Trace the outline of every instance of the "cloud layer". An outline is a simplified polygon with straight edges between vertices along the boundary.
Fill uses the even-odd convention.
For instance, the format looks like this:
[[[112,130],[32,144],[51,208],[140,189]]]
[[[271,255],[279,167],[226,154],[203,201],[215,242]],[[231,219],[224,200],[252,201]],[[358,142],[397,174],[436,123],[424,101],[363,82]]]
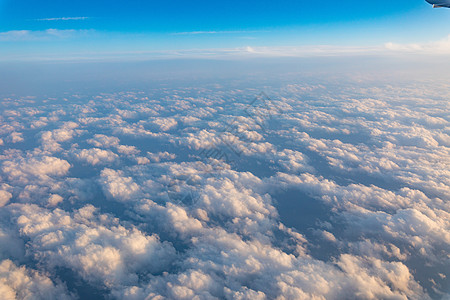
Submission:
[[[449,84],[445,81],[434,81],[432,86],[424,80],[385,83],[374,80],[322,78],[303,80],[293,77],[268,90],[263,79],[250,79],[243,84],[232,83],[163,87],[143,91],[65,95],[70,101],[40,97],[5,97],[0,104],[0,292],[7,299],[69,299],[80,297],[87,288],[104,299],[437,299],[448,297],[450,285],[450,193],[450,138],[448,110]],[[267,94],[259,93],[261,85]]]

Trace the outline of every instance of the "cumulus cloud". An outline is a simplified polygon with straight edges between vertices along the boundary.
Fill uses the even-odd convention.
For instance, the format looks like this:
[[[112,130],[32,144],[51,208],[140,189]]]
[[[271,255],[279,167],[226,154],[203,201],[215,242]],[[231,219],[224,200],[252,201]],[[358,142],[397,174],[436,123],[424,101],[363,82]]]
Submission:
[[[163,160],[172,160],[176,158],[176,155],[172,153],[170,153],[166,151],[167,152],[162,152],[154,153],[148,152],[147,154],[149,158],[152,162],[154,162],[158,163]]]
[[[237,185],[229,179],[225,178],[219,180],[210,179],[206,182],[200,195],[198,205],[205,208],[209,212],[212,214],[220,214],[232,217],[245,217],[258,220],[258,219],[262,220],[269,215],[275,213],[274,209],[270,204],[270,200],[264,197],[254,194],[243,186]],[[251,183],[251,181],[258,181],[258,179],[253,177],[249,174],[243,174],[242,182]]]
[[[328,264],[306,257],[295,257],[256,240],[243,241],[220,230],[215,230],[194,240],[194,247],[189,252],[192,261],[185,261],[188,270],[180,274],[172,274],[154,279],[145,287],[132,287],[114,293],[120,298],[130,297],[136,299],[145,296],[161,296],[170,298],[189,299],[193,297],[217,298],[250,297],[278,299],[288,298],[297,299],[309,299],[325,297],[329,299],[341,299],[356,296],[367,299],[396,297],[400,299],[405,298],[418,299],[427,298],[422,289],[402,263],[392,262],[384,262],[375,259],[344,255],[333,264]],[[242,286],[244,280],[246,284]]]
[[[104,192],[108,198],[119,201],[127,201],[140,194],[140,187],[135,183],[131,177],[124,176],[123,172],[110,169],[104,169],[101,173],[100,179],[100,183]]]
[[[131,146],[121,145],[117,147],[117,151],[122,154],[131,155],[136,155],[140,153],[140,149],[139,151],[135,146]]]
[[[314,277],[315,282],[311,282],[307,275],[311,270],[306,271],[301,270],[289,272],[280,275],[278,285],[284,295],[288,298],[305,299],[323,296],[329,299],[339,299],[351,297],[357,297],[363,299],[392,298],[405,299],[421,299],[421,297],[427,298],[418,284],[414,281],[408,269],[402,263],[391,263],[369,258],[360,258],[349,255],[343,255],[336,261],[336,265],[339,266],[346,276],[342,278],[342,274],[336,273],[336,269],[332,270],[327,274],[323,270],[319,271],[323,266],[319,264],[311,267],[317,269],[318,275],[309,274]],[[341,278],[339,285],[335,286],[329,285],[330,279],[326,276],[337,276]]]
[[[5,206],[9,201],[12,197],[12,194],[9,192],[4,190],[0,190],[0,207]]]
[[[75,136],[81,134],[82,131],[76,129],[79,125],[75,122],[66,122],[58,129],[51,131],[46,131],[41,133],[41,140],[44,150],[52,152],[57,152],[62,150],[60,143],[69,141]]]
[[[75,281],[89,285],[102,296],[123,299],[165,298],[172,299],[421,299],[438,298],[449,289],[448,259],[450,218],[448,162],[449,154],[448,83],[417,82],[381,84],[341,84],[321,78],[320,84],[301,82],[291,77],[291,82],[271,91],[281,112],[276,115],[249,115],[247,100],[254,97],[254,88],[193,87],[151,92],[126,92],[92,95],[89,101],[78,95],[70,95],[75,101],[49,101],[41,105],[38,100],[26,98],[5,100],[0,121],[0,134],[10,146],[8,136],[20,132],[27,141],[0,152],[0,259],[6,271],[0,277],[0,286],[5,295],[40,295],[44,280],[48,291],[66,290],[57,278],[61,269],[70,269]],[[28,286],[17,286],[8,276],[18,271]],[[256,55],[261,50],[254,46],[250,55]],[[38,140],[27,140],[31,132]],[[225,150],[228,156],[217,157]]]
[[[15,160],[3,162],[1,170],[11,180],[17,180],[23,182],[27,182],[36,178],[41,180],[53,177],[63,176],[67,174],[71,166],[67,161],[55,157],[47,156],[43,156],[41,157],[19,158]]]
[[[138,274],[148,274],[157,273],[167,269],[173,259],[175,252],[173,248],[169,243],[160,241],[158,235],[147,235],[133,227],[127,229],[121,225],[118,220],[107,215],[99,215],[94,207],[90,205],[84,207],[71,214],[58,209],[50,211],[30,205],[11,206],[12,212],[16,215],[17,221],[21,234],[31,240],[30,244],[34,257],[50,267],[66,267],[75,270],[79,276],[93,283],[99,283],[109,287],[120,285],[129,285],[138,282]]]
[[[7,140],[12,143],[24,142],[22,141],[24,141],[23,134],[18,132],[13,132],[9,135]]]
[[[48,205],[51,206],[56,206],[63,201],[63,197],[60,197],[62,196],[56,194],[52,194],[49,198],[48,201]]]
[[[74,155],[79,159],[79,160],[84,161],[94,166],[97,165],[106,165],[110,164],[114,162],[118,159],[118,155],[113,152],[109,150],[104,150],[97,148],[92,148],[90,149],[83,149]]]
[[[0,262],[0,293],[3,300],[17,300],[21,299],[25,300],[38,299],[60,299],[67,300],[76,298],[68,292],[66,287],[62,284],[53,282],[49,277],[34,270],[30,270],[24,266],[17,266],[10,260],[4,260]]]
[[[146,157],[137,157],[135,158],[137,163],[141,165],[147,164],[150,163],[150,159],[149,159]]]
[[[174,118],[157,118],[152,121],[152,123],[155,125],[162,131],[168,131],[176,127],[178,123]]]
[[[87,142],[93,145],[98,148],[107,148],[114,147],[118,146],[120,141],[119,138],[110,136],[108,136],[101,134],[97,134],[92,138],[87,141]]]
[[[285,149],[285,150],[277,152],[276,156],[277,156],[278,160],[280,160],[280,165],[281,165],[288,170],[292,172],[299,171],[304,171],[309,170],[311,172],[312,168],[308,163],[308,159],[303,153],[296,151],[291,150],[289,149]]]

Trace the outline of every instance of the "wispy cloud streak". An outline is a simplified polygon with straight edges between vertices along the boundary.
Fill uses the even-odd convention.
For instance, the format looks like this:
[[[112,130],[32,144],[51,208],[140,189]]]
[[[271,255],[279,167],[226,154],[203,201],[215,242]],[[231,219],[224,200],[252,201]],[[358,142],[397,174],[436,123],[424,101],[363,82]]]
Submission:
[[[48,18],[34,19],[37,21],[73,21],[86,20],[90,18],[91,17],[56,17],[52,18]]]
[[[258,33],[264,33],[269,32],[271,31],[261,30],[248,30],[250,31],[242,30],[238,30],[236,31],[196,31],[180,32],[176,32],[171,34],[174,35],[206,35],[225,34],[239,34]]]
[[[85,34],[93,30],[83,30],[67,29],[63,30],[50,28],[45,30],[40,31],[24,30],[15,30],[3,32],[0,32],[0,42],[5,41],[31,41],[51,39],[58,38],[69,38]]]

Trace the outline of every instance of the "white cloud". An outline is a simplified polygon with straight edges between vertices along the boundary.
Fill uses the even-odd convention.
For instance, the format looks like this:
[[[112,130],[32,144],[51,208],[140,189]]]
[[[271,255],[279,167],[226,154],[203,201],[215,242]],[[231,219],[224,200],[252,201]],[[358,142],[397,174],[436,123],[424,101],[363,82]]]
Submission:
[[[19,132],[12,132],[8,137],[8,141],[12,143],[24,142],[22,141],[24,141],[23,134]]]
[[[168,267],[174,258],[175,252],[172,246],[168,243],[160,241],[157,235],[147,235],[133,227],[126,228],[119,224],[118,220],[107,215],[99,215],[93,206],[86,206],[70,214],[58,209],[50,211],[31,205],[17,205],[10,208],[16,216],[21,235],[30,239],[30,246],[35,255],[41,262],[49,267],[65,267],[70,268],[83,278],[94,284],[101,284],[107,287],[134,284],[138,283],[138,274],[146,275],[163,271]]]
[[[2,207],[6,205],[12,197],[12,194],[9,192],[4,190],[0,190],[0,207]]]
[[[41,133],[41,138],[42,145],[44,150],[51,152],[58,152],[62,151],[61,142],[66,142],[72,140],[75,136],[80,135],[83,131],[75,129],[80,126],[75,122],[65,122],[60,128],[52,131],[45,131]]]
[[[447,37],[435,42],[402,44],[391,40],[374,46],[358,46],[322,45],[274,46],[257,46],[250,44],[242,47],[230,48],[184,49],[175,50],[171,49],[150,51],[139,49],[128,51],[113,51],[104,50],[91,53],[67,52],[63,55],[57,55],[49,53],[37,55],[31,53],[19,56],[12,53],[3,59],[36,60],[94,60],[98,59],[119,60],[133,60],[182,58],[201,59],[207,58],[226,59],[259,58],[297,58],[320,57],[346,57],[351,58],[369,56],[398,57],[403,54],[416,55],[423,59],[432,56],[449,56],[449,38]],[[0,32],[0,41],[34,41],[68,39],[75,39],[81,37],[88,37],[92,38],[102,33],[96,33],[95,30],[59,29],[50,28],[42,31],[18,30]],[[172,33],[172,35],[181,37],[185,35],[216,35],[221,34],[240,35],[240,32],[200,31],[188,32]],[[48,22],[57,22],[73,20],[87,20],[87,17],[63,17],[59,18],[47,18],[42,20]],[[124,118],[135,118],[140,114],[131,110],[122,110]]]
[[[169,58],[181,57],[190,58],[228,58],[226,59],[255,57],[258,58],[271,57],[275,58],[284,57],[333,57],[378,56],[397,56],[401,54],[428,55],[448,55],[449,51],[449,38],[430,43],[402,44],[391,42],[373,46],[349,46],[327,45],[272,46],[259,46],[249,45],[237,48],[220,48],[185,50],[147,51],[116,53],[117,58],[133,55],[138,55],[142,58],[148,57]],[[189,35],[202,34],[206,35],[219,34],[219,32],[185,32],[178,35]]]
[[[252,191],[243,186],[235,184],[234,182],[227,178],[221,178],[219,181],[212,178],[205,182],[199,196],[198,205],[207,211],[212,214],[220,214],[231,217],[245,217],[256,220],[264,220],[269,214],[275,214],[275,210],[270,204],[270,200],[263,196],[256,194],[252,194]],[[255,183],[251,181],[258,181],[258,179],[253,177],[249,174],[243,174],[243,180],[250,186],[255,186]]]
[[[66,39],[89,34],[92,33],[92,30],[83,30],[67,29],[63,30],[50,28],[42,31],[22,30],[15,30],[3,32],[0,32],[0,42],[5,41],[34,41],[54,39]]]
[[[411,53],[435,54],[444,54],[446,55],[450,53],[450,35],[445,38],[435,42],[419,44],[401,44],[390,42],[385,44],[386,49],[396,52]]]
[[[118,156],[118,155],[109,150],[105,150],[97,148],[93,148],[89,149],[83,149],[77,153],[75,154],[78,160],[84,161],[94,166],[97,165],[108,165],[115,162],[119,157]]]
[[[48,205],[51,206],[56,206],[63,201],[63,197],[60,197],[62,196],[56,194],[52,194],[49,198],[48,201]]]
[[[88,17],[59,17],[55,18],[49,18],[35,19],[38,21],[73,21],[86,20],[90,18]]]
[[[148,152],[147,155],[152,162],[160,163],[162,160],[172,160],[176,158],[176,155],[172,153],[165,151],[166,152],[162,152],[154,153]]]
[[[337,269],[331,269],[326,272],[322,269],[326,266],[320,264],[312,265],[307,268],[286,272],[280,275],[277,279],[277,285],[284,297],[295,299],[308,299],[318,297],[325,297],[328,299],[344,299],[355,296],[362,299],[378,299],[382,298],[403,299],[429,299],[423,292],[419,285],[413,279],[408,269],[401,263],[395,262],[391,263],[369,258],[361,258],[349,255],[343,255],[336,261],[336,265],[339,266],[343,273],[337,272]],[[332,284],[332,282],[340,282],[337,284]],[[330,277],[334,277],[333,281]]]
[[[110,169],[104,169],[101,173],[100,179],[100,183],[104,192],[109,199],[119,201],[128,201],[136,196],[140,195],[140,190],[139,186],[135,183],[131,177],[125,177],[122,171],[117,171]]]
[[[120,142],[119,138],[115,137],[108,136],[101,134],[95,134],[93,138],[88,140],[87,142],[93,145],[98,148],[107,148],[114,147],[118,146]]]
[[[4,260],[0,262],[0,294],[3,300],[21,300],[44,299],[55,300],[59,299],[63,300],[76,299],[73,295],[69,294],[66,287],[60,283],[54,283],[49,277],[34,270],[31,270],[23,266],[19,267],[14,264],[11,260]]]
[[[83,279],[109,296],[121,299],[165,298],[244,299],[345,299],[358,298],[427,299],[445,291],[448,286],[448,258],[450,218],[448,162],[449,152],[448,83],[410,82],[376,86],[352,80],[350,85],[320,77],[319,84],[298,83],[294,75],[291,84],[272,89],[284,111],[263,132],[244,111],[247,93],[254,94],[254,88],[215,87],[163,88],[167,96],[155,97],[150,93],[129,92],[94,95],[87,102],[75,95],[65,101],[34,102],[35,109],[26,109],[28,99],[10,100],[14,109],[4,110],[0,120],[0,135],[6,137],[13,132],[22,132],[27,138],[32,123],[39,139],[37,145],[16,145],[0,152],[0,259],[14,260],[19,266],[32,258],[41,273],[58,286],[57,269],[70,268],[76,280]],[[242,155],[226,162],[203,158],[199,151],[214,146],[226,146],[220,135],[224,121],[236,118],[236,127],[226,139],[235,141]],[[103,164],[115,165],[101,170],[97,166]],[[39,121],[52,129],[40,129]],[[33,273],[29,264],[25,273]],[[289,211],[282,210],[287,202]],[[260,50],[255,46],[252,55]]]
[[[45,156],[32,158],[21,158],[10,161],[4,161],[1,168],[2,172],[12,180],[17,180],[25,183],[36,178],[41,180],[45,180],[49,177],[57,177],[66,175],[71,166],[67,161],[55,157]]]
[[[156,118],[151,122],[155,125],[162,131],[168,131],[174,129],[178,124],[178,122],[173,118]]]
[[[141,165],[149,164],[151,162],[150,159],[149,159],[146,157],[137,157],[135,158],[137,163]]]
[[[307,157],[302,153],[297,151],[295,151],[288,149],[286,149],[282,151],[278,151],[275,156],[279,161],[280,165],[281,165],[289,171],[291,172],[302,171],[310,171],[314,169],[309,165]]]
[[[140,150],[139,150],[134,146],[119,145],[118,147],[117,145],[117,150],[119,153],[128,155],[132,156],[136,155],[140,153]]]
[[[32,33],[28,30],[12,30],[14,31],[0,32],[0,41],[22,40],[30,37],[30,33]]]

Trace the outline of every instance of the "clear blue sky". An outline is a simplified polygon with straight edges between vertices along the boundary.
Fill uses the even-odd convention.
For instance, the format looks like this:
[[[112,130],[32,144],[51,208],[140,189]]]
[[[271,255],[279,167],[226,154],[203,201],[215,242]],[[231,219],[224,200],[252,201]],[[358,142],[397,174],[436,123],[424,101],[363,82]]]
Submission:
[[[442,39],[450,34],[450,9],[433,9],[423,0],[332,1],[328,0],[316,1],[283,0],[271,1],[262,0],[256,1],[206,1],[202,0],[182,1],[172,0],[160,1],[130,0],[122,1],[86,0],[74,1],[52,0],[0,0],[0,54],[4,59],[12,55],[69,55],[73,53],[92,55],[96,53],[228,48],[245,47],[263,47],[318,45],[340,45],[359,46],[376,45],[388,42],[403,43],[420,43]]]

